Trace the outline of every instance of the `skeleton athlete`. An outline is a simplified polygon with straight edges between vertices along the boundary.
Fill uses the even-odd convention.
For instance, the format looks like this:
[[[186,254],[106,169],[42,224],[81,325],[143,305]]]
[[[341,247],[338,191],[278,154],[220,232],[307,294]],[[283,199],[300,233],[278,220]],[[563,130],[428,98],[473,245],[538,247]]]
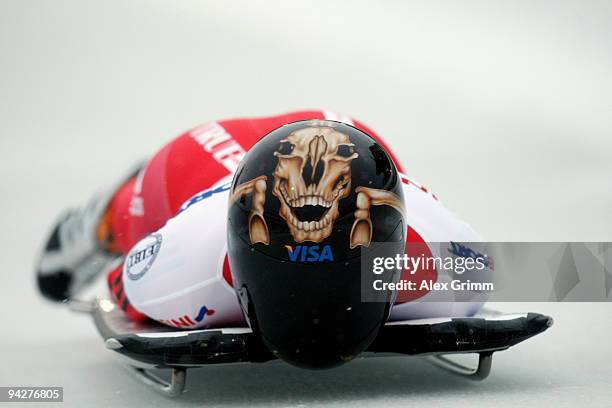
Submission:
[[[108,270],[107,281],[114,301],[133,321],[152,319],[172,327],[187,328],[242,326],[247,324],[233,288],[227,255],[226,235],[228,202],[246,195],[253,197],[249,228],[251,243],[267,243],[267,225],[261,209],[266,183],[258,179],[239,187],[230,195],[231,180],[244,154],[263,136],[282,125],[301,120],[334,120],[352,125],[372,136],[386,148],[399,171],[404,171],[393,153],[376,134],[355,119],[325,111],[299,111],[266,118],[225,120],[206,123],[181,135],[166,145],[143,166],[101,196],[94,197],[84,209],[70,212],[60,219],[49,239],[39,262],[38,281],[43,293],[55,300],[67,299],[103,270]],[[295,242],[319,242],[331,234],[338,201],[349,191],[351,162],[356,157],[343,135],[294,134],[281,143],[273,159],[277,163],[270,189],[281,204],[279,216],[286,221]],[[405,204],[404,210],[408,226],[407,242],[480,241],[479,235],[445,208],[435,195],[409,177],[401,174]],[[473,302],[452,303],[441,297],[439,302],[431,302],[434,292],[400,292],[389,316],[390,321],[447,316],[467,316],[476,312],[482,304]],[[350,247],[370,245],[371,228],[368,211],[371,205],[386,205],[400,209],[393,197],[360,186]],[[320,207],[325,215],[311,221],[299,221],[297,214],[303,206]],[[304,191],[287,191],[289,178]],[[436,277],[436,271],[421,269],[416,275]],[[334,158],[335,167],[322,167],[321,162]],[[287,246],[288,256],[300,257],[293,247]]]

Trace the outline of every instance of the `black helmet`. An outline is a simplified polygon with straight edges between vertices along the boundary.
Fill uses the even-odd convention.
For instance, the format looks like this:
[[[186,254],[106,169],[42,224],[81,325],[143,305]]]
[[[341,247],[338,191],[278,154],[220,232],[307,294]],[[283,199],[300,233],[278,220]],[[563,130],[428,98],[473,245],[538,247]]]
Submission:
[[[388,316],[394,295],[386,295],[383,302],[362,302],[360,264],[363,250],[376,252],[376,256],[393,256],[404,251],[406,231],[401,183],[395,166],[384,148],[366,133],[344,123],[324,120],[311,120],[291,123],[274,130],[256,143],[242,160],[232,183],[228,220],[228,252],[233,281],[242,306],[254,332],[260,335],[267,348],[276,356],[295,365],[312,368],[326,368],[351,360],[370,345]],[[398,281],[399,273],[389,272],[376,278],[388,281]]]

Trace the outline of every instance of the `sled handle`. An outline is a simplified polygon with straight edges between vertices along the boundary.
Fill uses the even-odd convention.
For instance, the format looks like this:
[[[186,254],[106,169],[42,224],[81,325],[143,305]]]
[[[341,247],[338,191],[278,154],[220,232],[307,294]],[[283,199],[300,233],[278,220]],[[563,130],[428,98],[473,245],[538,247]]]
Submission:
[[[186,382],[186,368],[173,368],[172,370],[170,383],[168,382],[146,369],[137,367],[132,367],[134,374],[140,381],[154,389],[154,390],[167,397],[173,398],[182,394],[185,388]]]
[[[475,368],[464,365],[451,360],[443,355],[439,355],[429,356],[428,361],[439,367],[458,375],[477,381],[484,380],[490,373],[492,365],[492,359],[493,351],[487,351],[485,352],[480,352],[479,357],[478,366]]]

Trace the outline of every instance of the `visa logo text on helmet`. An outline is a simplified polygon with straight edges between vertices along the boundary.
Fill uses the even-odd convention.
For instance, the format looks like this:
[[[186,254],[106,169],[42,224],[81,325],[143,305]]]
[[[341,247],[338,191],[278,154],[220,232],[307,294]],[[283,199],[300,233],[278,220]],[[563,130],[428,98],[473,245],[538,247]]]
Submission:
[[[296,245],[295,248],[289,245],[285,245],[288,253],[289,260],[292,262],[317,262],[332,261],[334,260],[330,244],[322,246],[316,245],[309,246],[301,245]]]

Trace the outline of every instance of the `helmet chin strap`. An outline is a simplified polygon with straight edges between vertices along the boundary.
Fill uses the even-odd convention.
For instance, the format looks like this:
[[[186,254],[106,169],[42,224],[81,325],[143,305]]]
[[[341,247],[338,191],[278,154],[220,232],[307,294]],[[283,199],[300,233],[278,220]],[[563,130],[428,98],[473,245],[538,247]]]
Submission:
[[[356,203],[357,209],[354,214],[355,218],[350,235],[350,248],[353,249],[359,245],[368,247],[372,238],[372,223],[370,215],[370,208],[373,206],[384,205],[392,207],[401,213],[405,215],[405,209],[401,199],[394,193],[386,190],[374,189],[360,186],[355,189],[357,196]]]
[[[270,241],[269,231],[264,216],[265,195],[267,187],[266,184],[267,177],[262,175],[240,185],[236,187],[230,196],[230,205],[234,204],[238,199],[253,193],[252,203],[252,207],[250,212],[248,221],[249,225],[249,237],[252,244],[261,243],[268,245]]]

